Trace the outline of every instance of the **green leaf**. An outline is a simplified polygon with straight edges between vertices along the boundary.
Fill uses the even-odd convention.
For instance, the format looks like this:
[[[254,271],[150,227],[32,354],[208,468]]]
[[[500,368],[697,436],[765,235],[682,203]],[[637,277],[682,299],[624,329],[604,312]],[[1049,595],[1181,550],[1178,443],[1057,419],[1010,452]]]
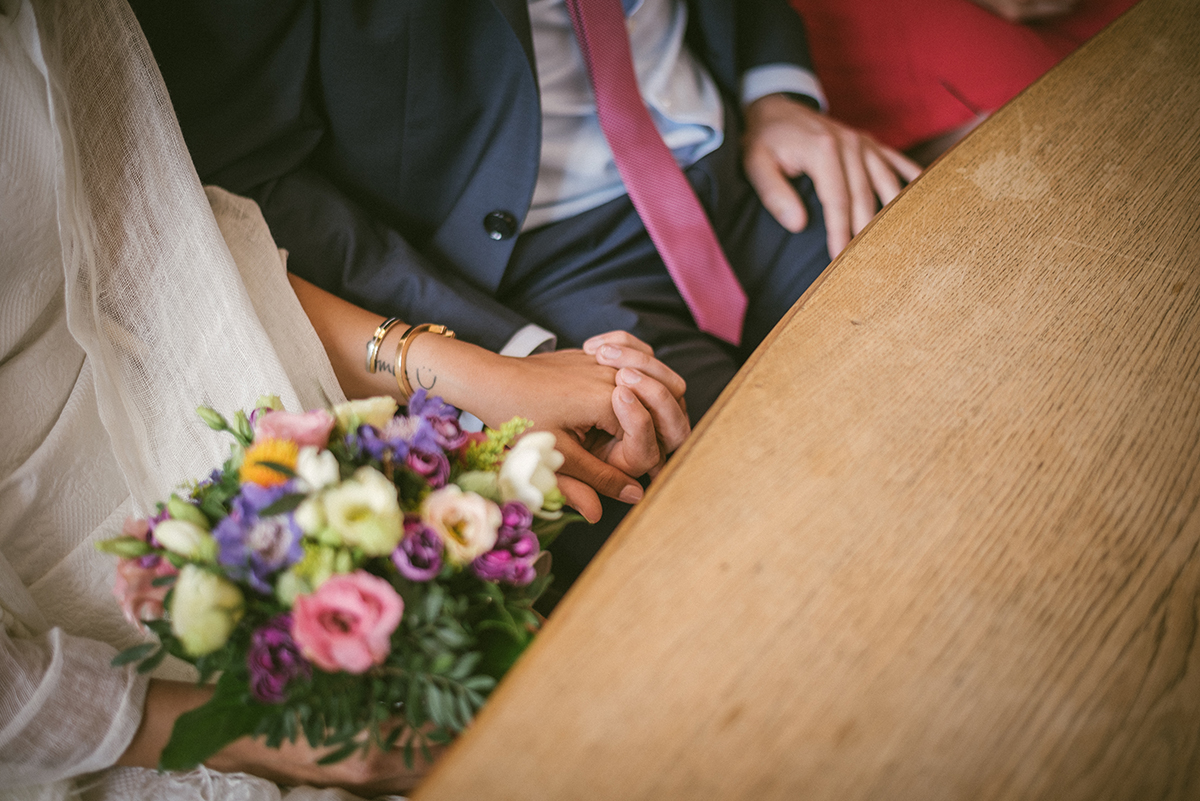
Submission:
[[[457,710],[462,721],[463,727],[470,723],[474,716],[474,709],[464,693],[456,693]]]
[[[261,518],[285,514],[294,510],[308,497],[302,493],[290,493],[281,497],[277,500],[260,511],[258,516]],[[262,464],[276,470],[278,466],[273,463],[262,462]]]
[[[329,765],[344,760],[353,754],[360,747],[357,743],[352,741],[345,744],[323,757],[317,761],[317,765]]]
[[[479,662],[482,656],[479,652],[472,651],[467,653],[462,656],[449,674],[449,678],[459,681],[466,679],[471,673]]]
[[[119,667],[142,659],[151,653],[158,645],[157,643],[143,643],[124,650],[117,654],[111,661],[111,666],[115,667]]]
[[[435,674],[445,674],[454,664],[455,658],[453,653],[444,651],[438,654],[434,659],[430,668],[430,671]]]
[[[262,460],[255,463],[272,470],[288,478],[293,478],[297,475],[292,468],[284,464],[266,460]]]
[[[447,744],[453,740],[453,735],[449,732],[443,729],[438,729],[429,733],[426,738],[430,742],[436,744]]]
[[[451,648],[459,648],[470,644],[470,637],[460,628],[449,626],[436,628],[434,633],[437,638]]]
[[[469,690],[481,692],[488,692],[496,686],[496,679],[487,675],[478,675],[467,678],[462,681],[462,685]]]
[[[430,623],[434,622],[440,614],[444,599],[444,592],[439,585],[434,584],[430,588],[424,600],[423,609],[423,617]]]
[[[157,668],[168,654],[168,650],[164,647],[148,658],[138,666],[137,671],[140,674],[145,674],[150,672]]]
[[[435,725],[445,727],[449,726],[450,718],[449,705],[447,704],[440,688],[431,683],[428,687],[426,693],[426,701],[430,715],[430,717]]]
[[[160,755],[159,769],[164,770],[190,770],[231,742],[253,733],[266,715],[272,712],[272,707],[246,700],[242,697],[243,683],[237,680],[230,680],[228,673],[217,683],[213,697],[205,704],[180,716],[173,727],[170,739]]]
[[[177,575],[166,575],[152,579],[151,586],[155,587],[172,586],[177,579]]]

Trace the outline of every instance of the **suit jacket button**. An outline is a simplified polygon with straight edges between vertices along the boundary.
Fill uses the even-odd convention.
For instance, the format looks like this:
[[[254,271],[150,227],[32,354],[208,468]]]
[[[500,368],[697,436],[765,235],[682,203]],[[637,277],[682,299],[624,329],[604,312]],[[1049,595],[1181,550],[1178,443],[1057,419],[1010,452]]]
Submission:
[[[483,222],[484,227],[489,237],[497,241],[510,238],[517,233],[517,220],[509,211],[497,210],[487,214]]]

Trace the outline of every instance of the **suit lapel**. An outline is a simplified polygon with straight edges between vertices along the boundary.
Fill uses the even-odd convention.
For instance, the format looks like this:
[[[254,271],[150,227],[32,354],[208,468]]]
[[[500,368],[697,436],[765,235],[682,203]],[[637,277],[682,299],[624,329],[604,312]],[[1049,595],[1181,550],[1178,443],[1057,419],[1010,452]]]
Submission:
[[[493,4],[509,24],[520,43],[525,53],[531,69],[536,77],[536,68],[527,0],[492,0]]]

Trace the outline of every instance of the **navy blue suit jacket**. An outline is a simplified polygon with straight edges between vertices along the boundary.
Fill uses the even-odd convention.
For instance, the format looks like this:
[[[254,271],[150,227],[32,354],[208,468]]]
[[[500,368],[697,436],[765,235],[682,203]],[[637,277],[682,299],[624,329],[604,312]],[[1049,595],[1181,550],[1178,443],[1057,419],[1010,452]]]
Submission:
[[[541,123],[527,0],[171,0],[132,0],[162,71],[201,179],[258,199],[277,242],[288,251],[291,271],[362,306],[414,322],[434,321],[448,324],[466,339],[496,350],[526,321],[494,299],[520,224],[529,207],[539,162]],[[689,0],[688,43],[729,97],[735,97],[741,73],[759,64],[788,63],[811,68],[801,20],[784,0]]]

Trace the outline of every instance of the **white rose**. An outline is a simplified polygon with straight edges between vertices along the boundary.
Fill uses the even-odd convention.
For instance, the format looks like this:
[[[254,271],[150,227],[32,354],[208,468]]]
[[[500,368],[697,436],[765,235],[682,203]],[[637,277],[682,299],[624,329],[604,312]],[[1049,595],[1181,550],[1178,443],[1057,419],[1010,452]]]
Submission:
[[[369,424],[381,430],[392,418],[398,410],[398,405],[394,398],[386,396],[377,396],[372,398],[350,401],[334,406],[332,411],[336,418],[339,429],[346,432],[354,432],[361,424]]]
[[[340,478],[339,464],[333,453],[327,450],[322,450],[312,446],[304,446],[299,451],[295,471],[298,477],[304,484],[306,490],[314,491],[338,482]]]
[[[556,438],[549,432],[540,431],[527,434],[517,441],[506,457],[500,469],[498,482],[501,496],[504,502],[515,500],[522,502],[535,513],[542,509],[548,494],[557,489],[556,471],[564,462],[564,456],[554,448]]]
[[[217,544],[209,532],[192,522],[186,520],[168,519],[157,524],[154,529],[153,536],[165,549],[189,559],[207,562],[214,562],[217,554]]]
[[[345,545],[356,546],[369,556],[384,556],[393,553],[403,535],[403,515],[399,506],[395,485],[380,472],[371,467],[360,467],[352,478],[326,491],[324,497],[324,507],[328,526],[339,536]]]
[[[240,590],[231,582],[203,568],[193,565],[185,565],[180,572],[174,586],[170,612],[172,629],[189,655],[198,656],[214,652],[224,645],[242,615],[244,599]]]
[[[422,518],[443,540],[448,560],[459,567],[494,548],[503,517],[500,508],[494,503],[473,492],[463,492],[457,485],[449,485],[430,494],[422,505]]]

